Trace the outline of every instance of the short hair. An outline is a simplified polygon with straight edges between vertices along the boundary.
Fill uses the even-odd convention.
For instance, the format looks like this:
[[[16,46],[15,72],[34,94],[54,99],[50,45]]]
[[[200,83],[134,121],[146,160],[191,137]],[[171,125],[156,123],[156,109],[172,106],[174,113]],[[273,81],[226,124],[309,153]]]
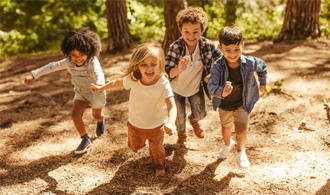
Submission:
[[[100,53],[102,49],[102,45],[99,36],[87,28],[78,28],[78,29],[68,32],[62,42],[61,47],[62,52],[67,56],[69,56],[71,51],[75,49],[82,53],[87,55],[89,59],[93,56],[99,56]]]
[[[198,7],[189,7],[185,9],[179,11],[176,17],[176,21],[179,29],[181,32],[183,24],[187,23],[191,22],[190,23],[194,24],[199,23],[201,24],[201,28],[203,32],[205,31],[208,25],[208,19],[206,14],[202,8]]]
[[[236,25],[233,24],[231,25],[226,26],[220,31],[219,36],[219,44],[229,45],[236,44],[236,45],[241,43],[243,40],[242,32],[241,31]]]
[[[134,48],[133,51],[130,61],[130,65],[123,75],[124,76],[130,75],[132,79],[132,80],[136,81],[141,79],[142,76],[139,70],[139,66],[146,58],[151,57],[155,57],[158,59],[160,72],[159,77],[163,75],[165,71],[165,55],[160,43],[159,43],[155,41],[150,41],[141,44]]]

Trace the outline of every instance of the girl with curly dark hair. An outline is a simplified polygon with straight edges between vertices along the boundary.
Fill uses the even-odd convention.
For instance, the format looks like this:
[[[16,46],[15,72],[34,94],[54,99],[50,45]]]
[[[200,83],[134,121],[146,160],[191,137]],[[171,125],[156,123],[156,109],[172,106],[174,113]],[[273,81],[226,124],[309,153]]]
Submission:
[[[72,83],[74,86],[74,93],[72,113],[71,115],[75,127],[79,133],[82,139],[80,144],[75,151],[76,154],[84,153],[91,144],[91,141],[86,131],[84,122],[82,118],[85,110],[89,105],[92,109],[92,114],[95,120],[97,120],[96,135],[101,136],[104,132],[104,126],[105,120],[101,109],[105,106],[106,100],[106,94],[104,91],[96,93],[92,93],[89,88],[91,83],[95,83],[102,86],[105,82],[104,74],[101,67],[98,57],[102,49],[101,41],[98,35],[86,28],[79,28],[68,33],[63,40],[61,46],[62,53],[67,56],[67,58],[54,62],[52,62],[42,67],[32,71],[30,75],[26,76],[24,81],[26,85],[32,84],[34,80],[44,75],[57,71],[65,69],[70,73]]]

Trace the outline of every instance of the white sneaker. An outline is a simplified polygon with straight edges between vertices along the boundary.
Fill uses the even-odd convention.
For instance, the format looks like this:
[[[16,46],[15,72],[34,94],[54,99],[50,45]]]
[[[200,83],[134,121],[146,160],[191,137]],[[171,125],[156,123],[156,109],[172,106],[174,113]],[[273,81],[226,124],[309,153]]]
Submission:
[[[237,153],[236,160],[239,166],[243,167],[241,168],[246,168],[250,166],[250,163],[246,155],[245,150],[245,149],[242,151]]]
[[[218,154],[218,158],[220,159],[224,159],[227,158],[231,150],[234,146],[235,145],[235,141],[234,140],[230,138],[230,142],[229,146],[225,145],[222,147]]]

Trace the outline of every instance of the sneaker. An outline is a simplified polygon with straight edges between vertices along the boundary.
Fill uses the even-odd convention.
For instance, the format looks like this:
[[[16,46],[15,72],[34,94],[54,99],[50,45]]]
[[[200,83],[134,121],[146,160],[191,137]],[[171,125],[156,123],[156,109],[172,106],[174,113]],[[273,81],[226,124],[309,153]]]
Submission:
[[[235,141],[231,138],[230,139],[230,144],[229,146],[225,145],[222,147],[218,154],[218,158],[220,159],[224,159],[227,158],[231,150],[234,146],[235,145]]]
[[[242,151],[237,153],[236,160],[240,167],[241,166],[242,168],[246,168],[250,166],[250,163],[246,155],[245,150],[245,149]]]
[[[81,154],[86,152],[87,148],[91,145],[91,141],[89,137],[88,136],[84,136],[82,139],[81,143],[80,144],[76,150],[75,149],[75,154]]]
[[[97,122],[96,135],[98,136],[102,136],[100,135],[104,134],[104,129],[105,119],[103,118],[102,122]]]

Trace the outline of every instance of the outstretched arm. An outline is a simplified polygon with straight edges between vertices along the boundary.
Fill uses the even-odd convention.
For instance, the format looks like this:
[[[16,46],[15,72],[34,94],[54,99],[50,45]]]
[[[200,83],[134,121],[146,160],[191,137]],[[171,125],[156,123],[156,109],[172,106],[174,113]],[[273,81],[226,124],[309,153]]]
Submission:
[[[177,110],[176,106],[173,95],[172,97],[166,98],[165,100],[167,108],[168,114],[167,122],[166,123],[164,127],[165,133],[166,133],[171,136],[173,134],[172,132],[176,130],[175,122],[177,115]]]
[[[103,85],[95,84],[91,84],[90,87],[91,91],[94,92],[99,92],[105,90],[119,88],[123,87],[123,78],[119,78],[114,80],[113,80]]]

